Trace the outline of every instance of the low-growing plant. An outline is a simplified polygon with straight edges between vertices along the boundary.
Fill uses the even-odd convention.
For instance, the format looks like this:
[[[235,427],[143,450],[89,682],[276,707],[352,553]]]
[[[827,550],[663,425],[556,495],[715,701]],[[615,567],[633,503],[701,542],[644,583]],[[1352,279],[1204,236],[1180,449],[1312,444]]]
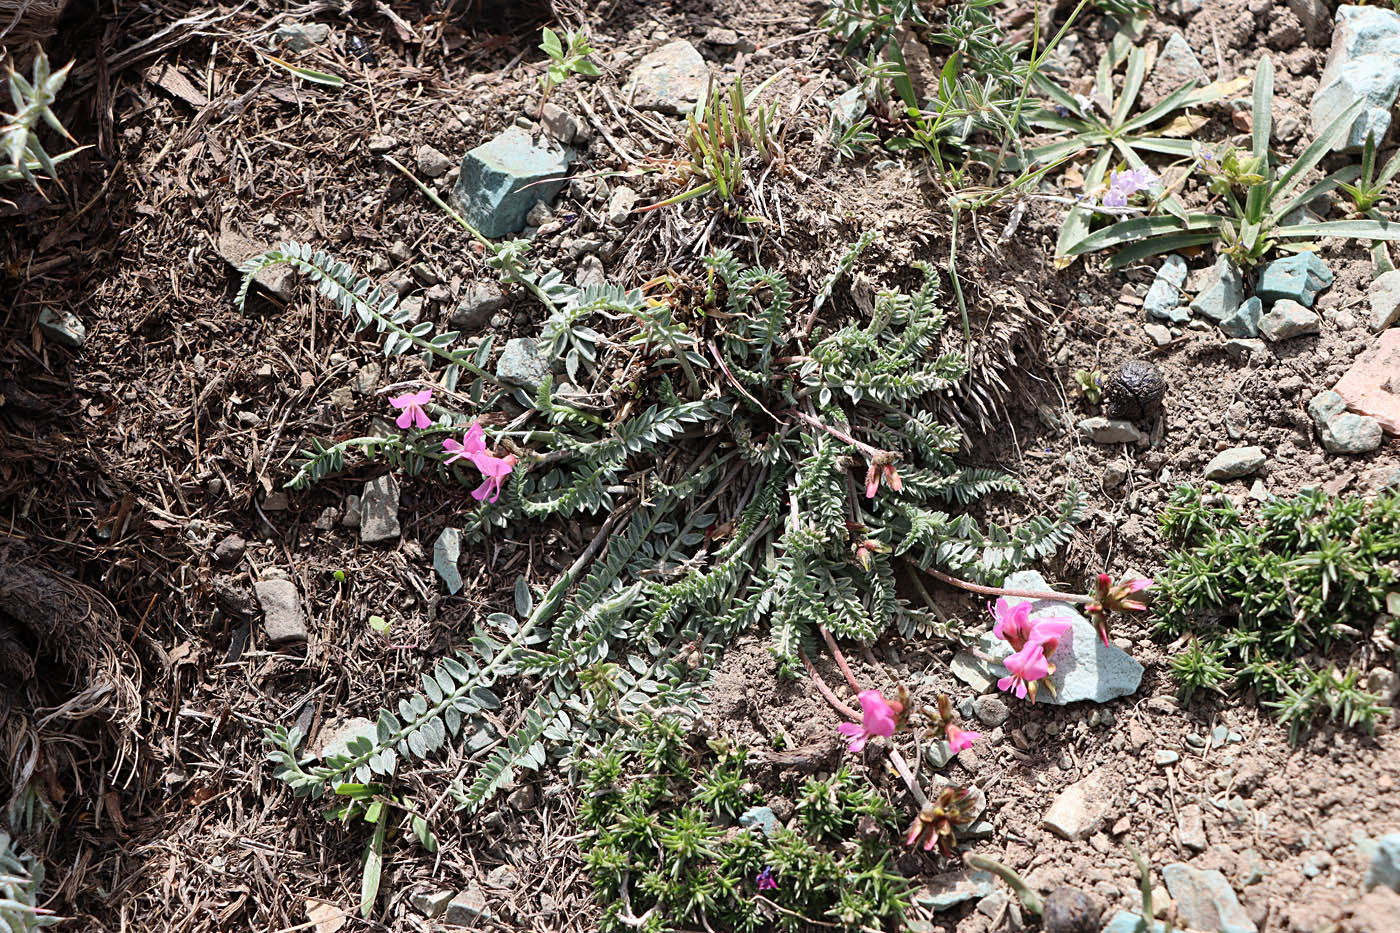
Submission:
[[[1376,167],[1377,145],[1374,133],[1368,133],[1363,149],[1362,160],[1358,176],[1354,183],[1344,182],[1338,184],[1338,189],[1350,199],[1355,213],[1376,220],[1385,220],[1378,208],[1384,201],[1394,205],[1395,195],[1389,192],[1390,181],[1400,172],[1400,149],[1377,171]]]
[[[34,60],[32,80],[27,80],[11,67],[8,77],[10,96],[17,112],[4,116],[4,122],[0,124],[0,159],[0,183],[23,179],[38,189],[38,178],[34,173],[41,170],[51,178],[57,178],[57,166],[82,151],[81,147],[50,157],[35,131],[41,121],[68,139],[72,139],[51,108],[72,67],[72,62],[57,71],[52,71],[47,57],[42,49],[38,49]]]
[[[555,89],[573,75],[596,77],[601,73],[597,66],[589,57],[593,51],[586,35],[582,31],[566,30],[562,39],[554,30],[547,26],[542,29],[542,41],[539,47],[546,53],[549,59],[545,72],[540,78],[541,98],[541,109]]]
[[[1348,727],[1372,728],[1385,712],[1380,699],[1361,688],[1362,670],[1346,663],[1374,635],[1382,645],[1400,635],[1400,621],[1386,613],[1387,595],[1400,589],[1400,492],[1336,499],[1317,489],[1267,502],[1252,523],[1231,506],[1219,503],[1219,486],[1203,491],[1184,485],[1174,492],[1160,520],[1165,535],[1179,547],[1158,579],[1158,625],[1166,634],[1193,638],[1170,665],[1186,697],[1201,689],[1222,691],[1231,685],[1254,690],[1290,727],[1295,740],[1300,730],[1323,715]]]
[[[805,929],[813,925],[851,930],[902,929],[913,886],[888,865],[897,846],[895,812],[886,800],[844,767],[823,781],[812,777],[795,790],[792,826],[737,828],[733,820],[751,805],[760,803],[745,751],[724,740],[692,738],[681,720],[640,713],[633,725],[580,763],[582,797],[577,815],[586,836],[582,844],[584,864],[602,913],[598,928],[603,931],[657,931],[681,927],[718,930]]]
[[[1212,205],[1224,212],[1187,211],[1165,199],[1160,204],[1167,214],[1122,220],[1089,234],[1085,223],[1067,240],[1063,228],[1059,252],[1067,259],[1113,246],[1124,246],[1108,262],[1115,269],[1152,255],[1218,241],[1218,250],[1240,265],[1256,265],[1285,243],[1301,248],[1321,237],[1385,240],[1400,239],[1400,225],[1383,218],[1315,222],[1294,220],[1294,213],[1316,199],[1359,177],[1360,166],[1349,165],[1304,188],[1309,174],[1343,138],[1364,102],[1358,101],[1336,116],[1290,167],[1276,167],[1269,152],[1274,79],[1272,60],[1265,56],[1257,66],[1253,94],[1252,151],[1247,155],[1228,148],[1219,152],[1192,145],[1193,166],[1202,166],[1211,178]]]
[[[58,923],[61,919],[39,906],[39,891],[44,875],[42,863],[35,856],[17,851],[8,833],[0,831],[0,927],[9,933],[25,933]]]

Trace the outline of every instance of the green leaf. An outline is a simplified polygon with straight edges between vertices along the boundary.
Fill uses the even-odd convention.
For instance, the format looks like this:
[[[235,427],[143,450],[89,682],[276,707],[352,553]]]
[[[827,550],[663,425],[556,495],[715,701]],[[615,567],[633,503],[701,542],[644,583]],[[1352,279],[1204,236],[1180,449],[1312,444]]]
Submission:
[[[551,58],[558,59],[563,57],[563,47],[560,38],[554,30],[547,26],[542,29],[542,41],[539,47],[548,54]]]
[[[1356,101],[1338,116],[1279,178],[1270,193],[1269,202],[1273,204],[1278,198],[1288,196],[1299,177],[1316,166],[1348,131],[1354,118],[1366,102],[1364,97]]]
[[[1177,217],[1165,216],[1132,218],[1118,222],[1092,233],[1073,246],[1069,255],[1078,255],[1167,233],[1185,233],[1218,229],[1223,219],[1213,215],[1199,214],[1190,214],[1184,230],[1181,221]]]
[[[1134,243],[1118,251],[1109,261],[1109,268],[1118,269],[1140,261],[1150,256],[1163,254],[1190,247],[1205,245],[1215,241],[1218,237],[1217,230],[1204,233],[1182,233],[1162,235]]]
[[[272,55],[263,54],[265,58],[292,74],[309,82],[337,88],[344,86],[345,80],[339,76],[298,66]]]
[[[1392,240],[1400,240],[1400,224],[1382,220],[1342,220],[1299,224],[1274,228],[1272,232],[1273,236],[1283,239],[1295,239],[1317,237],[1335,237],[1353,239]]]
[[[1114,108],[1112,122],[1113,126],[1122,126],[1136,101],[1145,78],[1146,70],[1146,53],[1142,47],[1134,47],[1129,54],[1124,80],[1124,86]]]
[[[365,851],[362,875],[360,910],[362,917],[368,918],[373,908],[379,889],[382,871],[384,842],[387,829],[387,820],[380,820],[376,825],[370,841]]]

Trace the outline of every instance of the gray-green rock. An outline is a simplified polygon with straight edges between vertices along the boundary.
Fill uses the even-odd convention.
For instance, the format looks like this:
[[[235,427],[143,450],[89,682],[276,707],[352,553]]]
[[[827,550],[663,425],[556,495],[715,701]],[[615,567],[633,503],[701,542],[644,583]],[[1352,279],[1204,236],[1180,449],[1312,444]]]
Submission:
[[[1318,293],[1330,285],[1336,276],[1315,253],[1304,252],[1272,261],[1261,269],[1255,291],[1256,295],[1266,301],[1275,302],[1287,299],[1311,308]]]
[[[400,489],[392,473],[386,473],[365,483],[360,499],[361,520],[360,525],[360,540],[365,543],[380,543],[398,539],[402,533],[397,513],[400,499]]]
[[[1139,443],[1145,441],[1146,437],[1131,421],[1096,416],[1080,420],[1076,425],[1080,433],[1097,443],[1103,444],[1124,443]]]
[[[1337,9],[1331,47],[1311,103],[1311,119],[1314,136],[1319,135],[1357,101],[1365,101],[1348,130],[1334,148],[1338,150],[1356,150],[1362,148],[1368,134],[1374,134],[1378,146],[1384,140],[1391,123],[1391,111],[1400,92],[1400,14],[1379,6],[1342,5]]]
[[[454,190],[454,196],[467,221],[486,237],[497,238],[516,233],[524,227],[527,215],[537,202],[551,200],[565,184],[572,151],[536,142],[524,129],[513,125],[491,140],[469,151],[462,159],[460,174]]]
[[[1228,336],[1236,338],[1254,338],[1260,335],[1260,321],[1263,314],[1262,301],[1256,296],[1252,296],[1239,305],[1235,312],[1220,322],[1220,330]]]
[[[430,889],[417,891],[410,895],[410,903],[419,913],[431,919],[435,919],[444,913],[449,902],[453,899],[454,893],[451,889]]]
[[[329,26],[318,23],[293,23],[280,25],[274,34],[274,40],[289,50],[295,52],[300,52],[317,45],[324,44],[329,36]]]
[[[1366,883],[1368,889],[1382,885],[1400,892],[1400,833],[1391,833],[1381,837],[1366,848],[1370,857]]]
[[[1400,270],[1392,269],[1375,278],[1370,284],[1367,291],[1369,306],[1368,322],[1372,330],[1378,332],[1390,326],[1400,319]]]
[[[970,651],[960,650],[955,655],[950,664],[950,669],[954,676],[966,683],[978,693],[983,693],[991,689],[1000,675],[992,673],[987,664]]]
[[[973,899],[987,896],[994,891],[994,879],[990,873],[965,869],[934,875],[928,883],[914,893],[913,898],[915,903],[933,912],[946,910]]]
[[[1263,337],[1271,341],[1276,342],[1300,336],[1320,333],[1320,317],[1292,299],[1283,299],[1276,302],[1273,306],[1259,321],[1259,330]]]
[[[291,581],[283,579],[264,579],[253,584],[255,594],[263,615],[263,629],[270,643],[277,644],[294,641],[306,641],[308,634],[305,619],[295,585]]]
[[[1368,453],[1379,448],[1383,439],[1383,432],[1380,423],[1374,418],[1349,412],[1345,412],[1332,417],[1319,432],[1323,447],[1328,451],[1336,454],[1355,455]]]
[[[1205,478],[1209,480],[1229,480],[1252,474],[1261,468],[1267,460],[1267,456],[1259,446],[1245,446],[1222,451],[1207,464],[1204,473]]]
[[[1239,269],[1226,256],[1221,256],[1206,274],[1203,287],[1190,306],[1191,310],[1219,323],[1233,315],[1244,299],[1243,282]]]
[[[46,307],[41,310],[38,320],[39,329],[52,341],[75,349],[83,347],[86,337],[86,328],[82,321],[70,311]]]
[[[458,566],[460,556],[462,535],[459,528],[444,528],[434,543],[433,556],[434,568],[446,586],[449,594],[455,594],[461,590],[463,583]]]
[[[1238,338],[1227,341],[1224,348],[1227,355],[1238,361],[1249,359],[1259,360],[1264,358],[1268,352],[1267,344],[1261,339]]]
[[[514,338],[506,342],[496,365],[496,376],[504,381],[520,386],[533,393],[549,372],[548,362],[539,352],[538,340],[532,338]]]
[[[1345,411],[1347,406],[1344,398],[1333,390],[1325,390],[1312,398],[1308,403],[1307,410],[1315,428],[1320,431],[1335,417]]]
[[[1188,272],[1186,262],[1180,255],[1170,254],[1165,258],[1144,298],[1144,309],[1149,317],[1181,324],[1187,323],[1191,317],[1189,309],[1184,306],[1184,295],[1182,289]]]
[[[675,115],[683,115],[690,112],[707,92],[710,77],[708,69],[699,52],[686,40],[675,40],[647,54],[632,71],[627,89],[632,105],[640,110],[652,110]]]
[[[1166,42],[1153,67],[1152,76],[1164,88],[1175,90],[1190,81],[1195,81],[1199,88],[1211,83],[1209,76],[1180,32],[1175,30]]]
[[[1257,933],[1257,926],[1242,907],[1229,883],[1221,872],[1214,870],[1202,871],[1183,863],[1173,863],[1163,868],[1162,875],[1169,893],[1176,903],[1181,920],[1188,926],[1194,929],[1219,933]]]
[[[1150,927],[1140,914],[1120,911],[1114,915],[1103,929],[1102,933],[1167,933],[1167,928],[1162,921],[1153,921]]]
[[[739,825],[744,828],[755,828],[761,830],[764,836],[770,838],[774,836],[778,829],[778,823],[775,813],[769,806],[757,806],[749,809],[739,816]]]

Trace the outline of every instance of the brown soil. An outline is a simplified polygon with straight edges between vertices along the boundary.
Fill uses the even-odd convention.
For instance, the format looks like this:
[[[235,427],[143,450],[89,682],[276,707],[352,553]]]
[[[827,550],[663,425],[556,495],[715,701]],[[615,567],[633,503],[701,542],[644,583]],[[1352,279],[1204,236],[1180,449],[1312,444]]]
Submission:
[[[415,886],[484,884],[491,909],[512,929],[589,929],[592,909],[574,845],[570,793],[556,775],[538,776],[539,805],[522,811],[498,801],[474,821],[442,820],[438,859],[393,841],[377,924],[355,914],[362,834],[330,824],[271,777],[261,750],[264,726],[302,723],[316,748],[328,722],[394,704],[431,662],[468,638],[483,613],[509,609],[515,578],[550,581],[592,535],[579,526],[519,527],[463,557],[464,592],[444,598],[427,553],[439,530],[475,506],[466,489],[405,479],[400,546],[366,547],[337,518],[375,467],[362,465],[278,502],[296,452],[311,438],[348,437],[384,414],[376,388],[420,374],[405,357],[386,366],[375,346],[301,288],[285,307],[260,299],[235,312],[236,275],[217,249],[221,233],[236,230],[261,248],[289,238],[313,242],[386,280],[423,261],[443,278],[440,292],[412,286],[444,320],[465,284],[490,275],[467,239],[367,146],[387,134],[406,165],[425,143],[454,158],[536,107],[543,5],[393,6],[309,6],[302,16],[330,26],[332,36],[297,61],[350,79],[342,90],[300,83],[256,54],[286,14],[261,3],[235,11],[73,2],[49,51],[54,61],[79,60],[59,111],[75,137],[95,147],[72,162],[48,200],[11,185],[0,208],[5,315],[0,324],[0,501],[12,537],[54,578],[73,624],[97,628],[98,657],[24,643],[58,674],[4,696],[6,749],[44,747],[37,762],[59,829],[33,839],[49,865],[49,903],[74,929],[309,930],[307,908],[326,903],[345,912],[345,930],[429,928],[407,903]],[[881,153],[841,163],[820,143],[827,100],[850,84],[850,67],[815,25],[823,3],[649,3],[611,0],[583,16],[606,75],[560,89],[558,102],[588,114],[596,132],[555,212],[577,220],[540,231],[532,255],[573,275],[580,237],[600,237],[609,279],[634,287],[721,244],[813,284],[864,228],[882,230],[859,272],[877,285],[911,282],[910,259],[946,263],[950,220],[942,195],[914,161],[883,166]],[[981,364],[983,384],[1008,382],[991,431],[971,433],[966,458],[1022,476],[1030,493],[994,507],[1008,521],[1050,507],[1071,481],[1091,491],[1091,518],[1046,575],[1072,584],[1099,570],[1155,572],[1164,561],[1154,516],[1177,481],[1195,481],[1218,448],[1256,442],[1270,454],[1264,484],[1276,495],[1319,483],[1332,492],[1373,492],[1400,464],[1395,440],[1360,461],[1324,453],[1303,409],[1372,340],[1359,321],[1370,257],[1356,244],[1326,243],[1323,254],[1338,279],[1319,299],[1324,330],[1242,363],[1228,357],[1220,332],[1188,330],[1163,349],[1144,336],[1141,303],[1152,268],[1110,274],[1098,260],[1051,272],[1057,209],[1033,200],[1012,240],[998,244],[1008,210],[976,219],[957,263],[977,332],[1013,369]],[[1129,844],[1158,864],[1179,859],[1225,872],[1262,931],[1320,931],[1342,921],[1361,896],[1365,862],[1353,837],[1400,830],[1400,738],[1317,729],[1296,745],[1245,696],[1176,705],[1164,662],[1172,651],[1129,622],[1121,633],[1149,672],[1136,697],[1092,710],[1015,706],[1010,722],[947,770],[984,788],[996,834],[977,848],[1020,870],[1039,888],[1072,883],[1115,908],[1139,903]],[[710,225],[699,205],[642,214],[619,231],[602,228],[596,181],[626,171],[646,204],[676,192],[675,183],[632,159],[675,154],[678,123],[628,109],[618,91],[634,61],[666,39],[699,39],[715,24],[735,29],[756,51],[705,48],[718,75],[781,76],[771,91],[792,116],[792,174],[767,188],[769,226]],[[1271,48],[1281,64],[1276,117],[1304,118],[1328,38],[1293,39],[1282,4],[1225,0],[1177,24],[1163,17],[1149,35],[1180,28],[1214,78],[1235,77]],[[797,747],[825,747],[838,718],[803,682],[779,680],[760,632],[733,645],[711,689],[714,727],[760,746],[781,729]],[[1105,449],[1078,438],[1072,422],[1095,412],[1073,388],[1072,373],[1142,357],[1158,363],[1170,384],[1164,427],[1146,448]],[[856,670],[867,683],[966,696],[946,670],[951,646],[888,638]],[[1040,815],[1061,788],[1095,770],[1108,778],[1114,813],[1086,842],[1068,843],[1039,828]],[[274,651],[263,642],[250,584],[284,571],[302,593],[312,633],[304,649]],[[101,728],[66,717],[31,728],[34,715],[106,683],[114,692]],[[46,341],[35,322],[44,307],[74,311],[89,329],[78,353]],[[499,341],[539,330],[538,306],[518,295],[490,324]],[[461,752],[414,775],[432,800],[469,765]],[[1081,27],[1077,70],[1090,75],[1107,37],[1096,12]],[[976,933],[992,926],[971,904],[935,917],[935,929]],[[1223,724],[1245,741],[1197,751],[1184,740]],[[969,627],[982,625],[982,602],[938,594]],[[1209,847],[1185,849],[1181,820],[1202,813]],[[244,557],[219,567],[212,549],[233,534],[248,541]],[[1124,485],[1106,489],[1102,470],[1115,459],[1129,467]],[[394,622],[392,647],[365,623],[375,613]],[[1,556],[0,592],[14,592],[14,557]],[[372,65],[344,51],[352,35],[373,50]],[[976,427],[975,405],[965,398],[947,403]],[[1170,768],[1152,765],[1157,748],[1182,753]],[[900,864],[927,875],[943,867],[921,857]],[[1229,439],[1223,421],[1241,410],[1242,437]],[[872,771],[904,803],[897,781]],[[2,798],[22,776],[0,777]]]

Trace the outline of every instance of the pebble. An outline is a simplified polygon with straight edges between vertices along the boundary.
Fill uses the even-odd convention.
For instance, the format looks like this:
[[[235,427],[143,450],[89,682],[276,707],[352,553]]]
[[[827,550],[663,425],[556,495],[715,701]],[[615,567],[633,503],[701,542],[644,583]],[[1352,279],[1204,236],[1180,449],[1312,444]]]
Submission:
[[[450,326],[459,330],[477,330],[487,325],[492,315],[504,308],[508,300],[498,284],[491,280],[478,280],[467,284],[449,318]]]
[[[1188,271],[1185,259],[1175,253],[1167,256],[1154,278],[1143,301],[1143,307],[1149,317],[1181,324],[1190,321],[1190,310],[1184,306],[1184,296],[1182,290]],[[1146,325],[1167,332],[1161,325]]]
[[[913,897],[914,903],[932,912],[947,910],[971,900],[988,896],[995,891],[994,878],[990,873],[965,868],[955,871],[947,872],[933,876],[928,883],[914,892]]]
[[[1370,860],[1366,878],[1366,888],[1385,886],[1400,893],[1400,833],[1391,833],[1381,837],[1373,843],[1366,846]]]
[[[1400,374],[1400,328],[1390,328],[1375,337],[1373,344],[1359,355],[1335,386],[1335,391],[1344,398],[1352,411],[1375,418],[1380,424],[1383,430],[1391,434],[1400,434]]]
[[[422,173],[430,178],[438,178],[445,174],[452,166],[452,161],[440,151],[429,145],[424,145],[419,147],[416,153],[417,166]]]
[[[1203,812],[1200,806],[1196,804],[1190,804],[1180,808],[1179,813],[1180,827],[1182,843],[1186,848],[1196,852],[1203,852],[1209,845],[1204,824]]]
[[[774,812],[769,806],[757,806],[747,810],[739,816],[738,821],[740,827],[747,828],[756,828],[762,831],[766,838],[771,838],[778,832],[778,822]]]
[[[321,512],[313,523],[313,529],[321,531],[330,531],[335,525],[340,516],[339,510],[333,506],[327,506]]]
[[[573,114],[553,102],[553,100],[545,103],[541,109],[541,123],[548,134],[558,142],[567,146],[579,140],[581,125],[579,119]]]
[[[239,535],[233,534],[222,539],[214,549],[214,562],[221,568],[228,569],[236,565],[243,557],[247,546],[246,541]]]
[[[1102,933],[1147,933],[1147,928],[1140,913],[1136,913],[1125,911],[1118,911],[1103,928]],[[1153,920],[1151,933],[1167,933],[1167,928],[1162,921]]]
[[[1154,763],[1159,766],[1168,766],[1177,763],[1180,759],[1179,753],[1173,750],[1159,749],[1154,752]]]
[[[1103,473],[1103,484],[1110,489],[1114,489],[1122,485],[1126,480],[1129,474],[1128,465],[1120,461],[1112,461],[1105,465]]]
[[[1098,904],[1084,892],[1068,886],[1060,886],[1051,891],[1043,905],[1043,933],[1099,933],[1101,912]]]
[[[1379,448],[1383,440],[1383,432],[1380,423],[1374,418],[1350,412],[1344,412],[1330,419],[1319,433],[1323,448],[1332,454],[1355,455],[1369,453]]]
[[[1371,329],[1378,332],[1387,328],[1400,319],[1400,269],[1392,269],[1374,279],[1368,287],[1367,294],[1370,310],[1367,320]]]
[[[371,153],[377,155],[385,154],[395,149],[399,144],[397,139],[391,135],[383,134],[377,134],[370,137],[368,141],[368,148]]]
[[[992,695],[978,697],[974,702],[974,712],[978,721],[986,725],[994,727],[1000,726],[1007,721],[1010,715],[1010,708],[1000,697]]]
[[[1113,800],[1113,795],[1107,780],[1100,771],[1096,770],[1079,781],[1070,785],[1058,794],[1042,819],[1042,826],[1069,841],[1079,841],[1088,838],[1109,816]]]
[[[360,499],[360,536],[363,543],[380,543],[399,539],[401,532],[398,516],[400,493],[399,485],[392,473],[386,473],[365,483]]]
[[[462,162],[460,174],[454,188],[454,197],[466,218],[482,235],[493,239],[519,232],[526,224],[527,216],[536,203],[550,201],[563,188],[573,153],[571,149],[538,144],[528,131],[512,125],[494,138],[468,152]]]
[[[1100,416],[1082,419],[1076,425],[1081,434],[1099,444],[1130,443],[1144,443],[1147,437],[1130,421],[1114,419]]]
[[[379,363],[371,361],[363,364],[358,368],[354,380],[354,389],[361,394],[368,395],[374,393],[382,374],[382,368]]]
[[[1221,256],[1205,275],[1202,288],[1190,306],[1191,310],[1219,323],[1233,315],[1244,299],[1243,283],[1239,268],[1225,256]]]
[[[1254,294],[1266,301],[1278,302],[1289,300],[1311,309],[1318,293],[1333,282],[1334,274],[1315,253],[1303,252],[1270,262],[1261,268]]]
[[[1312,98],[1310,112],[1314,136],[1318,136],[1356,101],[1366,101],[1334,150],[1360,150],[1369,134],[1373,134],[1378,143],[1385,138],[1391,123],[1391,112],[1400,89],[1400,13],[1378,6],[1341,5],[1337,9],[1327,61]]]
[[[1210,84],[1209,76],[1180,32],[1175,30],[1168,39],[1157,59],[1152,72],[1154,84],[1163,89],[1156,99],[1145,98],[1144,103],[1150,105],[1190,81],[1195,81],[1198,88]]]
[[[326,42],[330,31],[328,25],[317,23],[287,23],[278,27],[273,37],[289,51],[300,52]]]
[[[707,92],[710,81],[710,74],[700,53],[686,40],[675,40],[647,54],[632,70],[626,91],[633,106],[641,110],[652,110],[679,116],[691,112]]]
[[[1254,473],[1265,465],[1267,457],[1261,447],[1252,445],[1228,449],[1216,455],[1207,465],[1204,471],[1205,478],[1209,480],[1231,480]]]
[[[1172,339],[1171,330],[1164,325],[1150,323],[1143,326],[1143,330],[1152,341],[1154,345],[1159,347],[1167,345]]]
[[[1263,313],[1262,301],[1256,296],[1252,296],[1241,304],[1232,315],[1220,322],[1220,330],[1228,336],[1236,338],[1254,338],[1260,336],[1260,325]]]
[[[1224,345],[1225,352],[1233,359],[1237,361],[1248,359],[1262,360],[1267,357],[1268,349],[1267,344],[1261,339],[1231,339]]]
[[[293,641],[305,641],[309,635],[300,601],[294,584],[290,580],[266,579],[253,583],[255,594],[263,613],[263,627],[270,643],[277,644]]]
[[[1222,873],[1217,870],[1202,871],[1183,863],[1173,863],[1162,868],[1162,875],[1170,895],[1176,904],[1181,920],[1189,927],[1221,933],[1257,933],[1257,926],[1240,904],[1233,890]]]
[[[608,224],[615,227],[623,225],[639,198],[638,192],[626,186],[618,186],[609,197],[605,209],[605,219]]]
[[[461,549],[462,534],[460,529],[448,527],[443,529],[434,543],[433,560],[435,570],[444,583],[449,593],[454,595],[462,589],[463,583],[458,566]]]
[[[350,495],[346,497],[345,510],[340,522],[344,528],[359,529],[361,521],[361,506],[360,497],[356,495]]]
[[[587,254],[581,261],[575,277],[576,285],[580,288],[600,287],[606,284],[606,274],[601,259],[593,254]]]
[[[81,348],[86,340],[87,330],[80,318],[68,310],[46,307],[41,310],[38,320],[38,327],[49,339],[61,345],[76,349]]]
[[[454,892],[450,889],[439,889],[418,890],[409,896],[410,904],[421,914],[430,919],[435,919],[441,916],[446,910],[449,903],[453,898]]]
[[[376,737],[376,725],[374,721],[360,716],[332,719],[321,731],[318,742],[317,756],[323,761],[338,757],[350,755],[349,744],[357,738],[366,737],[372,740]]]
[[[1258,330],[1266,340],[1275,342],[1300,336],[1320,333],[1320,317],[1314,312],[1309,310],[1294,300],[1283,299],[1276,302],[1270,310],[1258,320]]]
[[[522,387],[533,393],[549,373],[548,363],[539,352],[538,341],[534,338],[513,338],[506,343],[497,362],[495,374],[500,379]]]
[[[524,812],[534,809],[538,802],[538,794],[534,784],[524,784],[510,792],[506,799],[507,804],[517,812]]]
[[[446,923],[474,927],[481,921],[490,917],[490,912],[487,908],[485,896],[479,884],[474,881],[449,902],[443,919]]]

